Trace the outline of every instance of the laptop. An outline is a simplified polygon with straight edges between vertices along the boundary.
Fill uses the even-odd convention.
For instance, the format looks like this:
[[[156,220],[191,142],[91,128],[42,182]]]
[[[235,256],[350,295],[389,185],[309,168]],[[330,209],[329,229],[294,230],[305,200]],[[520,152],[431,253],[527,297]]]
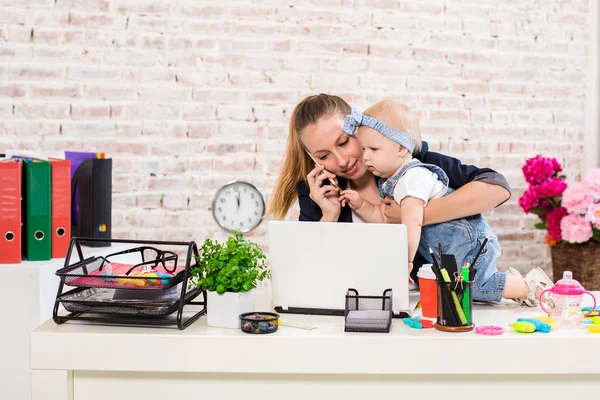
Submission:
[[[346,291],[350,288],[356,289],[360,295],[373,296],[381,296],[386,289],[392,289],[392,310],[395,317],[408,317],[414,309],[415,304],[409,304],[407,240],[407,230],[405,225],[397,224],[376,224],[276,221],[269,221],[268,228],[269,257],[271,273],[272,297],[274,307],[277,312],[288,313],[337,315],[344,315]]]

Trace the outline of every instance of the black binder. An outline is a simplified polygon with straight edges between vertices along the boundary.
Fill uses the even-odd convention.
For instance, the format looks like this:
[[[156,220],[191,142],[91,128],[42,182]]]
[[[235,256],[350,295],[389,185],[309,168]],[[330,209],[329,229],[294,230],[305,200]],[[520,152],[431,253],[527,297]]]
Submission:
[[[87,159],[80,164],[73,176],[71,186],[72,198],[74,202],[77,197],[77,204],[72,207],[72,226],[71,233],[73,237],[80,237],[102,239],[111,239],[112,177],[112,159]],[[103,247],[110,246],[110,242],[102,242],[90,241],[87,245],[94,247]],[[79,214],[73,214],[76,206]],[[78,196],[73,195],[78,191]]]

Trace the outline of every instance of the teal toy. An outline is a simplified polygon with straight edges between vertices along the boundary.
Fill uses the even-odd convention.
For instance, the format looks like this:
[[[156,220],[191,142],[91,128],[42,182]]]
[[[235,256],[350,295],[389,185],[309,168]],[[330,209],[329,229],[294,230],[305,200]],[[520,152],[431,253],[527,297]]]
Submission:
[[[426,319],[422,319],[418,317],[411,317],[409,318],[404,318],[403,320],[404,324],[405,324],[411,328],[418,329],[422,329],[431,328],[435,327],[432,321]]]
[[[527,322],[532,323],[535,327],[535,331],[544,332],[542,333],[547,333],[551,332],[552,328],[551,325],[537,319],[533,318],[519,318],[518,317],[517,322]]]
[[[404,324],[405,324],[411,328],[418,329],[422,329],[423,327],[421,323],[419,318],[415,317],[411,317],[407,318],[404,318],[403,320]]]
[[[112,282],[117,280],[116,276],[114,273],[105,271],[103,271],[99,273],[101,275],[103,280],[107,282]]]
[[[169,284],[170,280],[173,276],[169,274],[163,273],[157,273],[157,275],[161,278],[161,283],[163,286],[167,286]]]
[[[581,307],[581,311],[585,313],[592,312],[596,312],[600,313],[600,306],[597,306],[594,310],[592,306]]]

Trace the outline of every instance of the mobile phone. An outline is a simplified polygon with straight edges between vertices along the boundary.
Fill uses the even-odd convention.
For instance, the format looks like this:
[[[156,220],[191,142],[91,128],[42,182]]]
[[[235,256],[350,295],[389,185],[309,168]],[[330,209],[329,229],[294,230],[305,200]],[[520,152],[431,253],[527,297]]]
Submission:
[[[328,178],[330,184],[336,188],[340,189],[340,191],[342,190],[339,186],[336,180],[332,178]],[[321,166],[315,158],[306,150],[306,152],[316,165],[317,167],[320,166]],[[323,173],[328,173],[330,172],[324,169],[322,172]]]

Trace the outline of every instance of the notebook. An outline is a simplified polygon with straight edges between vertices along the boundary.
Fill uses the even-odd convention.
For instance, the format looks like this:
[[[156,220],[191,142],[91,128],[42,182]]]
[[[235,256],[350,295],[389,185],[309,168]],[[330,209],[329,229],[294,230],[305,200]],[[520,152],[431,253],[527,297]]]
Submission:
[[[407,230],[405,225],[397,224],[362,224],[288,221],[270,221],[268,225],[269,265],[271,272],[272,300],[276,311],[284,313],[343,315],[347,290],[354,287],[361,296],[381,296],[385,289],[392,288],[392,309],[395,317],[404,317],[410,315],[414,308],[416,302],[409,302],[407,239]]]

